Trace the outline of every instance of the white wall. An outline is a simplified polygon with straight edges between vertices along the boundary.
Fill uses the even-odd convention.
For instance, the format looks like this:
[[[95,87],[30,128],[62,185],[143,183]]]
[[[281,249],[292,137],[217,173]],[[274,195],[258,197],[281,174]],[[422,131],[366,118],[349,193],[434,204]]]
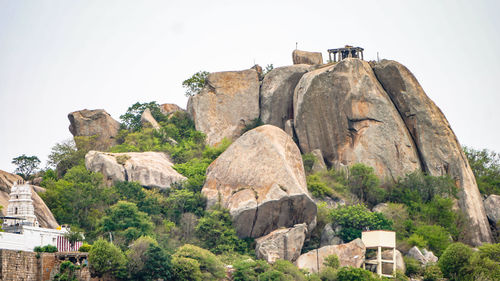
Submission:
[[[17,234],[4,232],[0,232],[0,249],[20,250],[25,251],[32,251],[36,246],[40,246],[51,245],[56,246],[57,242],[57,237],[64,234],[67,231],[61,230],[49,229],[37,227],[28,227],[24,226],[23,229],[23,234]]]

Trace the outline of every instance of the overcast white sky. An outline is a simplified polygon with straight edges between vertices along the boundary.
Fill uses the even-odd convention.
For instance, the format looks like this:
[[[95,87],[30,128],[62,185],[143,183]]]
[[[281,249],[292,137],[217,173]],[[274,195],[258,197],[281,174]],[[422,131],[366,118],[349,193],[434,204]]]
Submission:
[[[297,41],[299,49],[322,52],[327,57],[326,50],[349,44],[364,47],[366,60],[376,59],[377,51],[381,58],[394,59],[406,65],[415,75],[427,93],[445,113],[461,144],[500,152],[500,130],[498,114],[500,103],[499,81],[500,77],[500,1],[271,1],[44,1],[0,0],[0,169],[12,172],[15,167],[10,163],[13,158],[22,154],[39,156],[44,165],[52,145],[71,137],[67,113],[82,109],[106,109],[116,120],[134,102],[176,103],[185,109],[187,100],[180,83],[198,70],[217,71],[246,69],[257,63],[263,66],[273,63],[275,67],[292,64],[291,55]]]

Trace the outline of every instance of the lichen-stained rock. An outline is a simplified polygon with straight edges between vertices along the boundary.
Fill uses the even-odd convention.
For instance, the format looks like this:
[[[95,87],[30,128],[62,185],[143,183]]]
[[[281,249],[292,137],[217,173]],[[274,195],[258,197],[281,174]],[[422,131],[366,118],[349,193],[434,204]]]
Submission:
[[[365,246],[359,238],[345,244],[335,245],[331,245],[312,250],[300,256],[295,263],[298,268],[307,270],[311,273],[316,273],[320,271],[324,268],[324,259],[330,255],[336,255],[339,259],[340,266],[350,266],[360,268],[364,262],[366,250]]]
[[[101,109],[91,110],[83,109],[85,110],[76,111],[68,114],[68,118],[70,122],[69,131],[75,136],[96,136],[95,146],[94,149],[101,150],[106,150],[117,143],[115,138],[119,131],[120,126],[119,122],[115,120],[105,111]]]
[[[40,197],[37,192],[43,192],[44,189],[38,186],[30,185],[32,188],[32,197],[35,214],[39,223],[40,227],[56,229],[59,225],[55,219],[51,211]],[[0,170],[0,205],[3,207],[0,213],[3,215],[6,215],[7,208],[10,197],[11,188],[15,182],[23,180],[20,176],[13,174]]]
[[[260,259],[264,259],[269,263],[273,263],[278,259],[282,259],[292,261],[296,260],[299,256],[307,233],[307,224],[298,224],[291,228],[281,228],[255,240],[256,242],[256,257]]]
[[[500,196],[498,195],[490,194],[484,201],[484,205],[486,213],[488,218],[497,229],[499,229],[500,225],[499,226],[500,218]]]
[[[207,197],[207,207],[219,203],[230,211],[237,234],[241,237],[260,237],[282,227],[291,227],[296,224],[305,223],[309,226],[315,221],[316,211],[316,206],[308,193],[302,159],[298,148],[290,136],[277,127],[270,125],[263,125],[245,133],[232,144],[208,167],[205,184],[201,193]]]
[[[455,179],[457,185],[460,189],[459,196],[459,206],[467,215],[474,227],[473,242],[477,246],[484,242],[493,242],[482,201],[474,176],[460,145],[445,116],[430,98],[426,94],[412,73],[404,66],[394,61],[385,60],[374,65],[374,69],[376,76],[391,98],[401,115],[418,149],[423,166],[426,172],[433,176],[448,175]]]
[[[173,164],[167,155],[161,152],[138,152],[116,153],[110,153],[95,151],[91,151],[86,154],[85,159],[86,168],[91,171],[95,172],[99,172],[103,174],[107,183],[110,185],[115,181],[135,181],[144,186],[163,188],[170,188],[172,184],[184,181],[187,179],[172,168]]]
[[[168,115],[175,112],[180,111],[184,111],[182,108],[175,104],[166,103],[160,105],[160,110],[162,114],[167,115]]]
[[[337,64],[311,71],[303,75],[295,90],[294,97],[294,127],[303,153],[307,153],[319,148],[330,166],[350,165],[360,162],[373,167],[377,175],[385,179],[395,180],[399,177],[421,168],[416,149],[403,121],[387,94],[377,81],[369,64],[359,59],[345,59]]]
[[[146,108],[143,112],[141,116],[141,123],[143,127],[147,127],[152,128],[157,130],[160,129],[160,126],[156,120],[153,116],[149,108]]]
[[[200,93],[189,98],[187,109],[195,124],[196,130],[201,131],[206,134],[208,145],[215,145],[221,142],[224,137],[233,140],[240,136],[243,128],[255,119],[259,117],[259,91],[260,85],[258,76],[256,70],[250,69],[249,70],[239,71],[218,72],[209,74],[206,80],[206,85]]]
[[[294,90],[301,77],[312,67],[304,64],[300,64],[298,65],[287,66],[275,68],[265,75],[260,92],[260,117],[263,123],[273,125],[283,129],[285,128],[285,122],[290,119],[293,119],[293,98]]]
[[[294,50],[292,53],[293,64],[303,64],[314,65],[323,64],[322,52],[311,52],[298,50]]]

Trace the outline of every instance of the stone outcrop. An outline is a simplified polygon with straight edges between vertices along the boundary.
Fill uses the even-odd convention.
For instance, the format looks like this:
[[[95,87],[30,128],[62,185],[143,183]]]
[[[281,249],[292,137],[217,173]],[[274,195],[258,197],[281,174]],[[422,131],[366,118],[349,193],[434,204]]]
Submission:
[[[327,169],[321,150],[317,149],[316,149],[311,152],[314,156],[316,159],[311,169],[313,173],[314,173],[326,170]]]
[[[266,235],[255,240],[256,242],[256,257],[265,260],[269,263],[273,263],[278,259],[282,259],[292,261],[296,260],[299,256],[307,233],[307,224],[298,224],[291,228],[284,228],[276,230]]]
[[[298,138],[302,152],[307,153],[319,148],[328,164],[336,167],[342,165],[350,165],[361,162],[374,168],[376,174],[384,180],[388,179],[395,180],[399,177],[421,168],[416,149],[401,117],[387,94],[378,82],[371,68],[367,62],[357,59],[346,59],[336,64],[311,71],[303,75],[295,90],[294,97],[294,122],[295,132]]]
[[[45,190],[39,186],[30,185],[32,188],[32,197],[35,214],[39,223],[40,227],[56,229],[59,226],[52,213],[45,203],[40,197],[37,192],[42,192]],[[2,215],[6,215],[7,210],[8,202],[10,198],[10,194],[11,188],[15,182],[22,180],[20,176],[8,173],[4,171],[0,170],[0,205],[3,206],[2,211],[1,210]]]
[[[484,205],[486,213],[486,214],[491,223],[498,228],[498,222],[500,222],[500,196],[492,194],[487,197],[484,201]]]
[[[320,247],[331,245],[337,245],[342,244],[344,243],[340,237],[338,235],[341,228],[342,227],[338,226],[334,229],[333,225],[331,223],[327,224],[326,224],[321,234]]]
[[[226,149],[207,169],[206,181],[201,193],[208,198],[207,207],[219,203],[230,211],[237,234],[241,237],[260,237],[282,227],[291,227],[296,224],[305,223],[309,226],[315,221],[316,211],[316,206],[308,193],[302,159],[298,148],[290,136],[277,127],[270,125],[263,125],[245,133]]]
[[[170,188],[172,184],[184,181],[187,179],[172,168],[173,164],[167,155],[161,152],[138,152],[116,153],[110,153],[95,151],[89,151],[85,157],[85,164],[87,169],[94,172],[99,172],[103,174],[106,182],[110,185],[115,181],[135,181],[144,186],[151,187],[157,187],[163,189]]]
[[[379,81],[391,98],[402,117],[418,149],[422,165],[425,171],[434,176],[448,175],[455,179],[457,186],[460,190],[459,195],[459,204],[461,209],[465,211],[470,221],[473,225],[473,243],[478,246],[483,242],[493,242],[482,201],[475,179],[466,157],[456,137],[443,113],[426,94],[412,73],[404,66],[394,61],[384,60],[373,67]]]
[[[311,52],[298,50],[294,50],[292,53],[293,65],[299,64],[303,64],[314,65],[323,64],[322,52]]]
[[[251,70],[222,72],[213,73],[209,74],[206,80],[206,85],[200,93],[189,98],[187,109],[189,113],[194,121],[196,129],[203,132],[207,135],[207,143],[210,145],[215,145],[221,142],[223,138],[228,138],[233,140],[240,136],[243,128],[255,119],[259,117],[259,89],[260,85],[258,76],[256,70],[250,69]]]
[[[178,111],[184,111],[182,108],[175,104],[166,103],[160,105],[160,110],[162,114],[167,115],[171,114]]]
[[[375,212],[384,213],[388,210],[389,206],[387,203],[380,203],[378,204],[372,208],[372,212]]]
[[[153,116],[149,108],[146,108],[143,112],[141,116],[141,123],[143,127],[147,127],[152,128],[157,130],[160,129],[160,126],[156,120]]]
[[[287,66],[275,68],[265,75],[262,84],[260,92],[260,117],[263,123],[273,125],[285,130],[285,122],[290,119],[293,119],[293,98],[294,90],[301,77],[310,69],[310,65],[298,64],[300,65]]]
[[[409,251],[407,255],[408,256],[413,258],[420,262],[422,265],[426,265],[429,263],[436,263],[439,259],[430,251],[425,250],[427,249],[423,249],[421,252],[418,247],[414,246]]]
[[[91,110],[83,109],[85,110],[76,111],[68,114],[68,118],[70,122],[69,131],[75,136],[96,136],[94,149],[101,150],[106,150],[117,143],[115,138],[119,131],[120,127],[120,123],[112,118],[107,112],[101,109]]]
[[[290,119],[285,122],[284,130],[289,136],[293,138],[295,136],[294,132],[293,123],[293,119]]]
[[[320,272],[324,265],[325,258],[331,255],[335,255],[339,258],[340,266],[350,266],[360,268],[364,262],[365,258],[366,249],[362,241],[359,238],[345,244],[325,246],[318,249],[312,250],[300,256],[295,263],[298,268],[307,270],[312,273]]]

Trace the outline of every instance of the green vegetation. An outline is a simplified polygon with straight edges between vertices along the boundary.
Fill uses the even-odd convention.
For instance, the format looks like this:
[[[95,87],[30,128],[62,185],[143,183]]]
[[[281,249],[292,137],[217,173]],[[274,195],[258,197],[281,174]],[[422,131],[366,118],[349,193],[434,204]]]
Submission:
[[[360,201],[366,204],[370,207],[375,205],[383,200],[385,196],[385,190],[380,187],[380,182],[378,178],[375,174],[373,168],[360,163],[358,163],[351,166],[349,170],[348,185],[350,190],[352,194],[356,195]]]
[[[90,269],[91,273],[95,274],[96,276],[101,277],[106,274],[110,275],[117,278],[124,278],[126,275],[126,258],[122,251],[115,245],[102,239],[98,239],[93,245],[89,253],[88,260],[89,258]]]
[[[75,271],[80,269],[80,266],[78,266],[74,265],[71,261],[64,261],[60,264],[59,269],[59,273],[55,274],[52,280],[57,281],[76,281],[78,280],[75,274]]]
[[[25,180],[29,180],[34,173],[35,173],[38,168],[40,161],[38,157],[34,156],[26,156],[24,153],[23,155],[13,158],[12,162],[11,163],[17,166],[15,170],[15,173],[22,177]]]
[[[185,94],[187,97],[192,96],[197,94],[201,91],[204,86],[206,82],[206,80],[209,74],[209,72],[205,71],[199,71],[191,76],[191,77],[187,79],[182,82],[182,85],[186,90]]]
[[[245,134],[244,133],[253,129],[260,126],[264,125],[264,124],[260,118],[254,118],[250,123],[246,124],[244,128],[242,130],[241,134]]]
[[[467,157],[468,161],[475,176],[478,187],[481,193],[486,195],[493,194],[500,195],[500,154],[486,149],[481,150],[477,150],[469,147],[462,147]]]
[[[212,253],[206,250],[193,245],[186,244],[183,246],[178,248],[174,254],[172,260],[173,266],[174,280],[203,280],[217,280],[225,277],[225,270],[222,262]]]
[[[48,253],[54,253],[58,251],[56,246],[50,245],[40,247],[40,246],[35,247],[33,251],[39,253],[45,252]]]

